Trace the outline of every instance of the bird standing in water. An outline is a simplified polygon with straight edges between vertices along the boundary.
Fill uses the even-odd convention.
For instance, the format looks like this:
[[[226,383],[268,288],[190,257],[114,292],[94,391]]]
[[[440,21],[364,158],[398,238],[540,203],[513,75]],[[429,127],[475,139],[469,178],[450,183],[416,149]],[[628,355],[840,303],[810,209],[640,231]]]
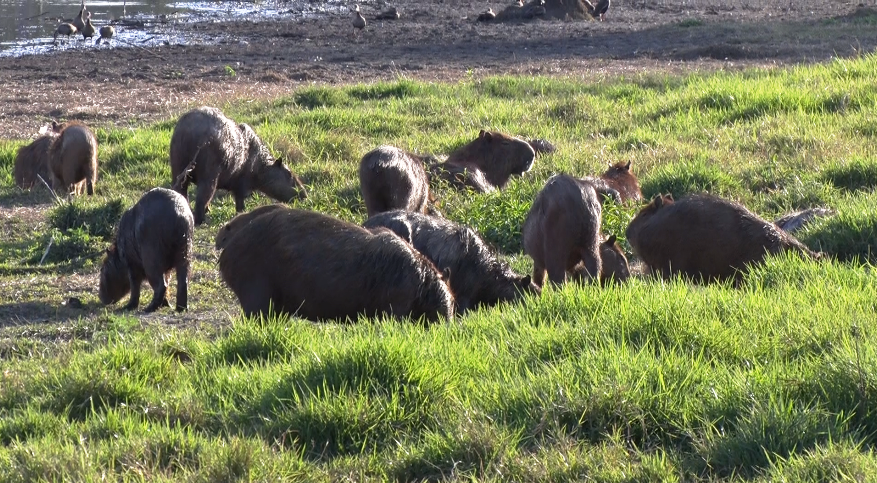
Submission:
[[[115,28],[111,25],[104,25],[99,30],[99,37],[95,43],[96,45],[100,43],[104,39],[110,40],[115,34]]]
[[[96,30],[91,21],[91,12],[87,12],[87,14],[84,27],[80,30],[83,36],[83,40],[87,38],[92,38]]]
[[[366,19],[362,15],[360,11],[359,5],[355,5],[355,7],[352,12],[352,25],[354,28],[354,35],[356,35],[358,30],[363,30],[366,26]]]

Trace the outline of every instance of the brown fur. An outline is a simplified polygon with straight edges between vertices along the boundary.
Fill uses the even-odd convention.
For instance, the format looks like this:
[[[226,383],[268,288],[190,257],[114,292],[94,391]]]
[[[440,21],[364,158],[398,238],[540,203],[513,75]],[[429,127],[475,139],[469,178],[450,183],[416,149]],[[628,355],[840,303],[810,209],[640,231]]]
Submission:
[[[218,251],[224,249],[231,237],[245,229],[245,227],[257,217],[270,212],[285,208],[281,205],[273,204],[258,207],[246,213],[239,214],[232,219],[219,229],[215,238],[215,247]]]
[[[57,136],[55,133],[48,133],[39,137],[30,144],[22,146],[17,152],[14,167],[14,178],[16,185],[23,189],[31,189],[37,181],[37,176],[41,176],[46,183],[50,183],[52,178],[49,169],[49,152],[52,144]]]
[[[53,123],[54,129],[59,132],[50,149],[49,156],[49,165],[53,189],[67,193],[80,194],[84,191],[89,195],[93,195],[98,173],[98,161],[97,156],[98,148],[97,139],[91,130],[84,124],[74,121],[59,125]]]
[[[281,159],[275,159],[261,140],[248,124],[236,124],[218,109],[210,107],[200,107],[181,116],[176,125],[170,142],[170,164],[174,189],[186,197],[189,183],[198,185],[194,213],[195,225],[202,224],[217,189],[230,190],[234,196],[236,210],[239,214],[245,207],[244,201],[254,189],[278,201],[284,202],[308,197],[302,181],[284,165]]]
[[[580,179],[565,175],[556,175],[549,179],[537,196],[525,220],[522,231],[524,250],[534,260],[533,282],[540,287],[544,284],[546,271],[551,282],[558,284],[565,282],[568,272],[572,271],[580,262],[584,262],[582,275],[585,279],[596,277],[601,273],[600,232],[602,208],[595,186],[587,180]]]
[[[429,180],[424,167],[424,158],[392,146],[385,145],[372,150],[362,158],[359,168],[360,187],[369,217],[379,213],[396,209],[427,213],[430,199]]]
[[[470,169],[446,163],[434,163],[428,166],[430,180],[442,180],[448,183],[452,186],[458,189],[470,189],[478,193],[487,193],[495,191],[497,189],[485,179],[484,173],[477,169]]]
[[[748,210],[740,204],[708,195],[692,195],[674,202],[671,198],[658,195],[636,215],[628,227],[626,235],[634,251],[653,272],[659,273],[665,278],[678,273],[700,280],[708,281],[733,279],[739,282],[741,273],[749,265],[760,262],[767,253],[776,253],[786,250],[796,251],[809,258],[819,257],[793,237]]]
[[[492,185],[500,189],[504,187],[512,175],[521,175],[531,169],[535,158],[535,152],[528,142],[502,133],[481,130],[477,138],[452,152],[447,160],[446,164],[473,170],[477,169],[484,174],[484,178]]]
[[[247,229],[232,237],[227,243],[219,258],[219,267],[223,280],[237,296],[247,316],[268,313],[271,306],[275,312],[289,313],[312,320],[356,318],[359,313],[370,317],[382,314],[418,318],[422,316],[431,321],[443,317],[447,319],[453,316],[453,297],[441,275],[431,262],[395,234],[383,229],[376,232],[319,213],[285,208],[258,215],[247,225]]]
[[[142,196],[140,200],[121,216],[114,241],[103,262],[100,275],[99,298],[103,304],[114,304],[130,291],[131,295],[125,310],[134,310],[139,304],[140,292],[143,279],[147,280],[153,289],[153,299],[144,311],[151,312],[162,306],[169,305],[165,297],[169,272],[175,269],[177,277],[176,310],[181,311],[187,309],[188,279],[193,258],[194,219],[187,201],[176,192],[162,188],[154,188]]]
[[[593,6],[586,0],[533,0],[521,6],[515,5],[510,6],[501,11],[497,16],[497,20],[506,21],[525,20],[527,19],[538,18],[564,20],[588,20],[592,19]]]
[[[631,170],[631,163],[629,160],[627,163],[621,162],[609,166],[606,172],[599,177],[606,182],[609,186],[618,191],[623,202],[630,200],[639,201],[643,198],[638,180]]]

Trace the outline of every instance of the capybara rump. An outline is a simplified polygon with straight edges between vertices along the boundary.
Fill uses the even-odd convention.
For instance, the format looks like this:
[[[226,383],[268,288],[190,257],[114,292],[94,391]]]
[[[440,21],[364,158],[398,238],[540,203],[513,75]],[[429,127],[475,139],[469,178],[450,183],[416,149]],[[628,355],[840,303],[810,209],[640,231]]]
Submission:
[[[186,199],[174,191],[162,188],[154,188],[142,196],[136,204],[122,215],[117,230],[114,243],[108,250],[101,269],[99,295],[101,302],[105,304],[115,303],[130,291],[131,295],[125,310],[134,310],[139,304],[141,284],[145,278],[153,289],[153,299],[145,310],[151,312],[168,303],[165,297],[169,272],[175,269],[177,278],[176,310],[181,311],[187,308],[188,279],[193,255],[194,219]]]
[[[360,186],[368,216],[396,209],[426,213],[430,199],[429,182],[424,166],[424,158],[392,146],[385,145],[372,150],[361,159],[359,170]]]
[[[14,178],[16,185],[23,189],[31,189],[40,176],[47,183],[51,182],[49,167],[49,154],[51,146],[57,134],[51,133],[42,135],[29,144],[25,145],[18,149],[14,165]]]
[[[267,314],[271,306],[275,312],[288,313],[311,320],[355,319],[359,314],[371,317],[382,313],[436,321],[439,317],[451,318],[453,314],[453,296],[441,274],[430,261],[398,236],[387,230],[372,231],[319,213],[286,208],[269,211],[253,218],[243,231],[229,238],[219,258],[219,267],[223,280],[237,296],[246,315]]]
[[[98,161],[97,157],[98,147],[97,139],[91,130],[83,124],[76,122],[69,122],[62,125],[53,125],[55,129],[60,131],[51,146],[49,156],[49,167],[52,177],[53,189],[67,193],[80,194],[84,191],[89,195],[93,195],[98,173]]]

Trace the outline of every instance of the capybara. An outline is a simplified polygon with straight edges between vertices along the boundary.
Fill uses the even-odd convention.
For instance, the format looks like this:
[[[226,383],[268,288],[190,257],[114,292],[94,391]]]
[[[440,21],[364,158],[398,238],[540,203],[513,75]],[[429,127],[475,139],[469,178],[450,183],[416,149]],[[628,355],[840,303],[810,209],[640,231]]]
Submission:
[[[14,167],[14,178],[16,185],[23,189],[31,189],[36,182],[39,175],[47,183],[51,182],[49,167],[49,154],[51,146],[57,136],[55,133],[52,132],[42,135],[31,143],[20,148],[17,152]]]
[[[367,228],[386,227],[413,245],[415,249],[427,257],[441,272],[449,271],[449,284],[455,298],[457,312],[463,312],[481,305],[489,306],[497,303],[516,299],[526,292],[539,292],[528,276],[519,276],[495,254],[474,230],[449,220],[412,212],[396,210],[378,214],[368,219],[363,226]]]
[[[396,209],[426,213],[430,199],[429,182],[424,166],[425,157],[413,154],[392,146],[383,145],[369,152],[361,160],[359,168],[360,187],[369,217],[379,213]]]
[[[319,213],[287,208],[264,213],[254,218],[244,230],[229,239],[219,257],[219,267],[223,280],[237,296],[246,315],[267,314],[271,306],[275,312],[284,312],[315,321],[320,320],[355,318],[359,314],[371,317],[380,314],[437,320],[440,316],[449,319],[453,316],[453,296],[441,274],[430,261],[398,236],[386,229],[372,231]]]
[[[616,241],[616,235],[611,235],[607,240],[601,243],[599,249],[601,258],[600,283],[605,286],[613,280],[618,283],[623,282],[630,277],[630,269],[628,261],[623,251]],[[580,263],[572,270],[574,278],[580,281],[586,281],[589,277],[583,263]]]
[[[295,198],[304,199],[307,195],[304,185],[283,163],[282,158],[274,159],[265,145],[248,124],[236,124],[218,109],[210,107],[201,107],[185,113],[177,122],[170,142],[170,162],[174,189],[187,198],[189,183],[197,184],[194,218],[196,226],[203,223],[211,201],[217,189],[230,190],[234,196],[237,213],[244,211],[244,202],[254,189],[278,201],[287,202]]]
[[[688,196],[674,202],[671,197],[657,196],[636,215],[627,228],[626,236],[634,251],[653,272],[659,273],[665,278],[678,273],[700,281],[709,281],[734,279],[739,282],[741,273],[748,265],[760,262],[767,253],[775,253],[785,250],[794,250],[810,258],[820,258],[796,239],[773,224],[762,219],[738,203],[702,194]]]
[[[532,257],[534,264],[532,281],[541,288],[544,283],[546,271],[551,282],[558,284],[565,282],[567,272],[572,271],[580,261],[584,263],[582,277],[587,278],[598,277],[601,271],[600,242],[600,232],[602,208],[595,186],[587,180],[561,174],[551,177],[536,197],[523,225],[522,235],[525,253]]]
[[[491,185],[501,189],[507,184],[510,177],[515,174],[520,175],[530,170],[535,158],[535,152],[532,146],[526,141],[501,133],[481,130],[477,138],[453,151],[445,163],[463,168],[480,170]]]
[[[224,249],[231,237],[237,234],[249,224],[252,220],[261,215],[279,209],[283,209],[283,205],[273,204],[258,207],[248,212],[239,214],[232,219],[219,229],[215,238],[215,247],[218,251]]]
[[[53,129],[59,133],[50,147],[49,156],[49,168],[52,179],[53,189],[57,191],[63,190],[67,193],[81,194],[84,190],[89,195],[93,195],[98,173],[98,161],[97,156],[98,148],[97,139],[91,130],[84,124],[74,121],[61,124],[53,123]]]
[[[620,162],[609,166],[606,172],[599,177],[611,187],[619,192],[621,200],[625,202],[629,200],[639,201],[643,198],[638,180],[635,175],[631,172],[631,162]]]
[[[470,189],[478,193],[487,193],[495,191],[495,187],[487,181],[483,173],[479,169],[462,167],[446,163],[433,163],[428,166],[429,174],[431,180],[441,179],[458,189]]]
[[[793,233],[817,218],[830,216],[836,213],[828,208],[817,207],[789,213],[774,221],[774,224],[788,233]]]
[[[145,310],[151,312],[168,303],[165,297],[170,270],[175,270],[177,278],[176,310],[181,311],[187,308],[188,279],[193,255],[194,222],[192,213],[185,197],[171,190],[163,188],[154,188],[143,195],[139,201],[122,215],[116,232],[114,244],[108,249],[101,269],[99,291],[99,298],[103,304],[114,304],[130,291],[130,298],[125,310],[134,310],[139,304],[141,285],[145,278],[153,289],[153,299]]]

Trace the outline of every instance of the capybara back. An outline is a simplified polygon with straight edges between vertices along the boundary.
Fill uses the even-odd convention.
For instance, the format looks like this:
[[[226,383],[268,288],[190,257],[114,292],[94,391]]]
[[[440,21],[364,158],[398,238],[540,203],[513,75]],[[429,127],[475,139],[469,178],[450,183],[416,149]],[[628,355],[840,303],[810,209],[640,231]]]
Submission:
[[[285,207],[275,204],[258,207],[248,212],[237,215],[219,229],[215,238],[215,247],[218,251],[224,249],[231,237],[246,229],[250,222],[257,217],[275,210],[283,209]]]
[[[16,185],[23,189],[28,189],[32,188],[40,176],[47,183],[52,181],[49,169],[49,154],[51,146],[56,136],[55,134],[46,134],[39,137],[29,144],[22,146],[17,152],[14,165],[14,178]]]
[[[427,213],[430,198],[429,184],[422,158],[392,146],[381,146],[366,154],[361,160],[359,168],[360,187],[369,218],[378,213],[397,209]]]
[[[98,148],[97,139],[91,130],[85,125],[78,122],[69,122],[62,125],[56,125],[60,132],[50,147],[49,160],[49,166],[52,177],[53,189],[68,193],[81,194],[84,190],[89,195],[93,195],[98,173],[98,161],[97,156]]]

